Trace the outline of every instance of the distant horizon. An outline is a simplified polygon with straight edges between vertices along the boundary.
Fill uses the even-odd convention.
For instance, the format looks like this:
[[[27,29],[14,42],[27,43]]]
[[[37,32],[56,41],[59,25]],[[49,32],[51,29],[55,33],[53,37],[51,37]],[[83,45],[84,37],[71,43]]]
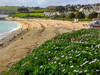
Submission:
[[[0,7],[31,7],[29,8],[33,7],[37,7],[44,8],[51,6],[61,6],[74,5],[89,5],[89,4],[68,4],[64,5],[50,5],[45,7],[35,6],[25,6],[17,5],[19,6],[15,5],[16,6],[12,5],[14,6],[10,5],[0,5]],[[97,4],[99,3],[92,3],[94,4],[90,4],[91,5]]]
[[[20,0],[22,1],[18,0],[14,1],[16,0],[1,0],[0,2],[0,6],[19,6],[32,7],[41,7],[54,6],[64,6],[70,4],[71,5],[75,5],[79,4],[83,5],[92,4],[100,3],[100,0],[76,0],[78,1],[72,0]]]

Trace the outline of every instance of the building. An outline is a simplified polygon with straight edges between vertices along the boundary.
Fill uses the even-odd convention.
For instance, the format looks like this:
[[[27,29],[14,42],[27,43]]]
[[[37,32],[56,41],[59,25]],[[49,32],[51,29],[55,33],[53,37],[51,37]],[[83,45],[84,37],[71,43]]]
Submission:
[[[44,15],[47,16],[52,16],[57,15],[61,15],[61,13],[59,12],[44,12]]]
[[[96,7],[98,6],[92,6],[91,8],[89,7],[84,7],[79,10],[81,12],[82,12],[87,16],[93,12],[95,12],[100,13],[100,6]]]

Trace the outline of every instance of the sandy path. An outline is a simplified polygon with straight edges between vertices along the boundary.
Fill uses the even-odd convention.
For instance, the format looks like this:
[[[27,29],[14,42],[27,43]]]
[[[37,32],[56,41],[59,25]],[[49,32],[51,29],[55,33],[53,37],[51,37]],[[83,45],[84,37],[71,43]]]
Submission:
[[[0,49],[0,71],[3,71],[11,67],[11,65],[18,61],[19,60],[24,57],[28,54],[31,53],[32,50],[43,43],[47,40],[52,38],[57,35],[60,34],[67,32],[71,32],[73,30],[78,30],[83,28],[87,28],[88,27],[83,27],[82,23],[83,24],[88,24],[88,22],[84,22],[74,23],[67,21],[47,20],[42,20],[36,19],[38,20],[33,19],[35,20],[26,21],[22,20],[24,21],[17,21],[22,24],[23,24],[24,28],[27,27],[25,28],[30,28],[30,29],[27,33],[22,36],[17,40],[8,45],[7,47],[3,48]],[[22,37],[23,37],[23,39],[19,39]],[[29,26],[26,25],[28,24]]]

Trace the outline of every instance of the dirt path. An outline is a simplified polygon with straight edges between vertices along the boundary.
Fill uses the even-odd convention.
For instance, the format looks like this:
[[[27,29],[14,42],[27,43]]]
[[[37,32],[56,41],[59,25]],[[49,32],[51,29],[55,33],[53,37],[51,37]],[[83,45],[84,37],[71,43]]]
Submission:
[[[83,27],[82,23],[83,24],[88,24],[88,22],[73,23],[68,21],[60,21],[54,20],[56,21],[52,20],[32,20],[28,21],[17,21],[21,23],[21,24],[25,24],[23,25],[28,24],[30,28],[30,29],[27,33],[20,37],[23,37],[23,39],[19,38],[19,39],[15,41],[10,43],[7,47],[3,48],[0,49],[0,72],[5,71],[5,70],[10,68],[12,65],[13,64],[20,60],[20,59],[24,57],[28,54],[31,53],[32,50],[40,45],[45,42],[45,41],[50,39],[57,35],[67,32],[70,32],[74,30],[72,29],[77,30],[84,28],[88,28],[87,27]]]

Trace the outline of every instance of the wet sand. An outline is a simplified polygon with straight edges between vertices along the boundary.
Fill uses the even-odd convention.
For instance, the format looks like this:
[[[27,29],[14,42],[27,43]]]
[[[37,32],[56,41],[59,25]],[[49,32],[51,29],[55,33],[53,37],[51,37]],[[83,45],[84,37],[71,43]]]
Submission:
[[[40,45],[45,42],[45,41],[50,39],[56,36],[57,35],[67,32],[72,32],[74,30],[79,30],[84,28],[88,28],[87,26],[83,26],[83,24],[88,24],[88,22],[85,22],[73,23],[69,21],[65,21],[53,20],[49,20],[35,19],[32,19],[28,20],[15,20],[18,22],[21,24],[22,24],[23,28],[28,29],[28,31],[24,34],[19,36],[16,40],[12,41],[9,45],[3,48],[0,48],[0,72],[4,71],[8,69],[13,65],[11,64],[15,64],[18,61],[23,58],[28,54],[32,52],[32,50]]]

